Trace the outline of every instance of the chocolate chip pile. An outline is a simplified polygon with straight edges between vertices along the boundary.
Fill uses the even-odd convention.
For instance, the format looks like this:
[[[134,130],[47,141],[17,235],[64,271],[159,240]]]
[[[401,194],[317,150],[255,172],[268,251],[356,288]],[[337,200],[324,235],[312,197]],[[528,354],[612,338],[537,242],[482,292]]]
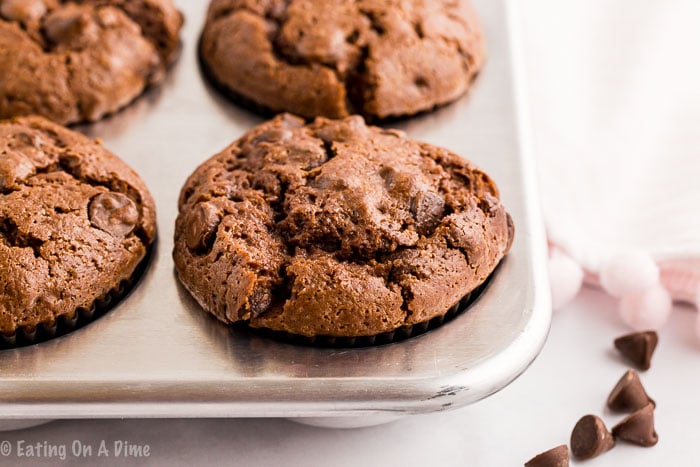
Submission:
[[[601,417],[590,414],[583,416],[574,426],[570,439],[571,452],[577,460],[586,460],[596,457],[613,448],[618,440],[645,447],[652,447],[659,441],[654,426],[654,416],[655,402],[646,392],[636,371],[630,369],[626,371],[611,392],[607,400],[607,406],[613,412],[630,414],[609,431]],[[653,330],[626,335],[615,339],[614,344],[617,350],[629,361],[640,370],[650,369],[651,358],[658,342],[658,335]],[[561,445],[537,455],[525,463],[525,467],[569,467],[569,451],[566,445]]]

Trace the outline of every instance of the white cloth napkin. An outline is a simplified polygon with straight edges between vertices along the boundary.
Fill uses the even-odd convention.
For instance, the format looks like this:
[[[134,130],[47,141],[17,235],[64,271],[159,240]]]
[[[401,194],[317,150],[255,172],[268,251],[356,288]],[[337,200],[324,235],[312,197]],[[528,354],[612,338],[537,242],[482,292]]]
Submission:
[[[533,148],[538,160],[543,203],[550,242],[563,250],[585,269],[593,283],[601,268],[612,256],[631,249],[651,254],[661,268],[661,280],[676,299],[694,300],[700,285],[700,0],[526,0],[519,3],[524,26],[525,54],[533,131]]]

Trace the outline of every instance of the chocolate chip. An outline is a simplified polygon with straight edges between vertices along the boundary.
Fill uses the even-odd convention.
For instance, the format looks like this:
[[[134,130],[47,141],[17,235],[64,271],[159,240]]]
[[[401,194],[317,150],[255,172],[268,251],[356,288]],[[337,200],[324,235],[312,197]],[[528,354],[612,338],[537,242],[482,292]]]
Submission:
[[[92,198],[89,205],[88,212],[90,220],[93,226],[110,234],[116,237],[122,237],[127,235],[133,231],[139,220],[139,213],[135,204],[130,198],[123,194],[119,193],[101,193]]]
[[[607,402],[608,407],[613,411],[624,412],[633,412],[649,404],[655,406],[655,402],[648,396],[636,372],[632,370],[628,370],[618,382],[609,395]]]
[[[418,231],[426,234],[439,223],[443,216],[445,203],[443,197],[438,194],[428,191],[421,191],[412,199],[410,209],[415,217],[416,226]]]
[[[14,134],[14,138],[15,142],[21,146],[30,147],[40,147],[41,141],[38,136],[23,132],[18,132]]]
[[[354,139],[361,139],[368,135],[369,131],[362,117],[356,115],[339,121],[335,124],[322,125],[315,129],[316,135],[320,139],[327,144],[342,142]]]
[[[87,11],[74,5],[71,5],[63,9],[54,11],[45,18],[44,25],[44,30],[47,38],[54,44],[69,44],[73,41],[82,37],[97,37],[97,27]]]
[[[185,240],[188,248],[193,251],[205,252],[210,250],[214,241],[217,228],[221,221],[220,210],[211,203],[205,202],[197,205],[190,211],[185,228]]]
[[[31,161],[18,152],[7,150],[0,158],[0,192],[7,190],[14,186],[17,181],[24,180],[35,172],[35,168]]]
[[[0,15],[7,19],[21,22],[26,24],[32,22],[37,21],[48,11],[42,0],[5,0],[0,2]]]
[[[658,436],[654,427],[654,408],[652,404],[649,404],[630,415],[623,420],[613,428],[613,435],[617,438],[640,446],[649,447],[654,446],[658,441]]]
[[[525,467],[569,467],[569,452],[566,445],[561,445],[541,453],[531,459],[525,463]]]
[[[573,429],[570,440],[571,451],[575,458],[582,460],[593,458],[611,449],[615,445],[615,441],[611,434],[607,429],[603,421],[598,417],[594,415],[586,415],[579,420]]]
[[[615,339],[614,344],[618,351],[641,370],[648,370],[650,367],[651,359],[658,342],[658,334],[654,331],[644,331],[625,335]]]
[[[105,28],[115,27],[119,22],[119,16],[116,10],[107,8],[102,8],[97,11],[97,17],[100,25]]]
[[[292,132],[290,130],[273,128],[264,132],[254,139],[253,142],[254,145],[263,142],[277,143],[289,140],[292,136]]]
[[[381,135],[391,136],[402,140],[406,140],[408,135],[404,132],[400,130],[394,129],[385,129],[381,131]]]

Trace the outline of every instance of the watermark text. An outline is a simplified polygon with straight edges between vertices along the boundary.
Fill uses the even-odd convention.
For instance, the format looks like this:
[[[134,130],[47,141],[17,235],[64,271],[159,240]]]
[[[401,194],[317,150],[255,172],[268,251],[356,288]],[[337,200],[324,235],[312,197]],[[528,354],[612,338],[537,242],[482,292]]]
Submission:
[[[63,460],[79,458],[149,458],[152,454],[151,445],[127,440],[101,440],[97,444],[76,439],[66,443],[55,443],[48,441],[30,441],[21,439],[12,441],[6,440],[0,441],[0,457],[11,458],[22,458]]]

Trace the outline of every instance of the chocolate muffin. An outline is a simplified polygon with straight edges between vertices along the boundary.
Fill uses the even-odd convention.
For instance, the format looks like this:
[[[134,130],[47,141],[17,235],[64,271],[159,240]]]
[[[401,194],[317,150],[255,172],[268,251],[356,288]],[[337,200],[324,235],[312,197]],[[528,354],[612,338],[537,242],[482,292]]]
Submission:
[[[255,128],[201,166],[188,178],[181,192],[175,232],[174,258],[179,279],[204,309],[225,323],[246,321],[252,326],[294,335],[347,337],[372,336],[423,323],[442,315],[488,278],[510,247],[513,237],[513,223],[499,200],[498,188],[486,174],[450,151],[411,140],[403,132],[367,126],[359,115],[340,120],[317,119],[311,125],[286,113]]]
[[[212,0],[200,44],[200,58],[206,75],[228,95],[264,112],[289,111],[308,118],[319,116],[338,118],[360,113],[369,119],[385,119],[416,114],[453,101],[465,93],[484,63],[483,38],[476,15],[466,0],[323,0]]]
[[[41,115],[62,124],[97,120],[124,107],[141,94],[146,87],[162,80],[167,67],[174,59],[179,47],[178,33],[184,19],[169,0],[0,0],[0,74],[4,75],[0,83],[0,118],[34,114]]]
[[[39,327],[48,334],[55,332],[57,324],[74,322],[77,312],[87,316],[95,312],[95,305],[103,308],[107,301],[118,298],[128,287],[154,241],[156,230],[154,201],[139,176],[122,161],[103,147],[100,141],[94,141],[39,117],[25,117],[0,122],[0,334],[6,338],[0,344],[13,343],[17,334],[32,336]]]

